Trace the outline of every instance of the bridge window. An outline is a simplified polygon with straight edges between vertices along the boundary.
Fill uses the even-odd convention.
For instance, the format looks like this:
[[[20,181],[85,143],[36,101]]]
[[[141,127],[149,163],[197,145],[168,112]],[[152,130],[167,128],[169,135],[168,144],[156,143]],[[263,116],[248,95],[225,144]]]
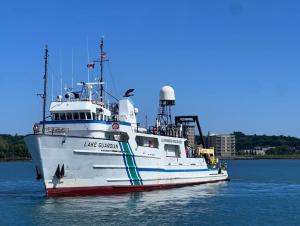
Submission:
[[[79,113],[78,112],[74,112],[73,114],[73,118],[74,120],[78,120],[79,118]]]
[[[54,120],[59,120],[59,114],[58,113],[54,113]]]
[[[72,120],[72,113],[70,112],[68,113],[67,114],[67,120]]]
[[[86,119],[85,114],[85,112],[80,112],[80,118],[81,120],[85,120]]]
[[[86,115],[87,120],[91,120],[91,113],[89,112],[87,112]]]
[[[66,117],[65,113],[60,113],[60,120],[66,120]]]
[[[158,148],[158,139],[153,137],[141,136],[136,136],[136,142],[138,146],[147,147],[154,148]]]
[[[84,120],[88,120],[97,119],[95,113],[87,112],[69,112],[65,113],[52,113],[52,120],[79,120],[77,119]]]

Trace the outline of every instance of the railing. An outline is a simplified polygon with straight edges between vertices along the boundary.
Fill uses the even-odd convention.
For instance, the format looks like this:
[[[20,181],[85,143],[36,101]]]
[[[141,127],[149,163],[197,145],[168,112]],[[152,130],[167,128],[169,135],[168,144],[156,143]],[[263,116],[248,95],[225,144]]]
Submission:
[[[166,128],[162,129],[163,128],[158,128],[154,126],[155,127],[149,127],[148,129],[137,127],[135,128],[135,132],[147,134],[150,134],[164,136],[173,137],[182,138],[186,137],[186,134],[177,127],[170,128]]]
[[[69,128],[55,127],[46,127],[45,129],[45,133],[54,135],[55,134],[65,134],[69,132]]]
[[[55,127],[46,127],[45,130],[45,134],[50,135],[48,134],[54,135],[61,134],[65,134],[69,133],[69,128]],[[35,127],[33,128],[34,134],[42,134],[42,131],[40,127],[40,129],[37,127]]]

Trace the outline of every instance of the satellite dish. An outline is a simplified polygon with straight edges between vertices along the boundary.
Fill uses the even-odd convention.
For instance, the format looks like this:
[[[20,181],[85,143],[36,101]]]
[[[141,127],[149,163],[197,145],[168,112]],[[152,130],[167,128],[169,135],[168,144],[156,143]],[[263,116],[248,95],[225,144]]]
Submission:
[[[133,94],[134,90],[135,89],[128,89],[125,93],[123,97],[129,97],[135,95]]]

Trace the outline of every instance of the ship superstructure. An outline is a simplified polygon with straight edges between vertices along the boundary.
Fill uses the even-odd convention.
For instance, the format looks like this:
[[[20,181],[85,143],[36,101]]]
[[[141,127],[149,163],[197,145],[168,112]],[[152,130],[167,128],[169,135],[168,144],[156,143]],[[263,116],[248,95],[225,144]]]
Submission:
[[[175,104],[175,92],[171,86],[163,86],[160,91],[159,112],[155,124],[147,128],[142,128],[137,120],[138,110],[132,101],[133,89],[127,90],[122,98],[115,103],[109,103],[104,99],[103,58],[103,39],[100,45],[100,59],[101,75],[99,80],[95,82],[81,82],[77,84],[82,88],[79,92],[70,91],[65,94],[64,98],[60,96],[50,104],[50,110],[51,119],[47,121],[45,116],[46,92],[42,95],[44,102],[44,116],[42,121],[34,126],[34,133],[26,136],[25,140],[36,166],[37,178],[43,180],[47,196],[61,196],[117,193],[175,187],[228,180],[227,170],[217,164],[209,168],[207,160],[202,156],[193,151],[194,147],[188,145],[187,138],[188,129],[190,123],[196,122],[200,137],[203,138],[201,130],[197,116],[176,116],[174,121],[170,110]],[[48,50],[46,50],[45,59],[45,90],[46,88]],[[205,148],[204,139],[200,139],[200,145]]]

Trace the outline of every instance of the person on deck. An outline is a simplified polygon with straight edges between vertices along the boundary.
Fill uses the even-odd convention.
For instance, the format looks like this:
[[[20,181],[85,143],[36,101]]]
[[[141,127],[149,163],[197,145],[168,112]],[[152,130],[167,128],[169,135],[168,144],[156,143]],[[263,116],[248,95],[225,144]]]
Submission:
[[[186,154],[187,159],[189,156],[189,146],[187,146],[185,150]]]

